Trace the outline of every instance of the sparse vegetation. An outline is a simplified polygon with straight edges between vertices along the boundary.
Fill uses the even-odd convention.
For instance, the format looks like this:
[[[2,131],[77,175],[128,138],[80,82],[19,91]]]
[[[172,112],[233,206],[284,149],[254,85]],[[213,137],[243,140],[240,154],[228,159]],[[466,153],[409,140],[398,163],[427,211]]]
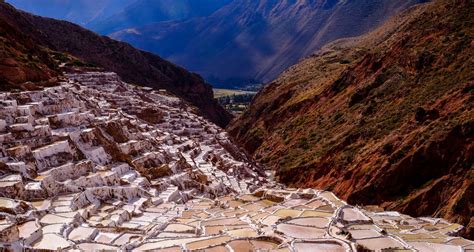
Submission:
[[[306,150],[310,149],[310,144],[308,143],[308,139],[305,137],[301,138],[300,137],[298,144],[298,148],[300,148],[304,150]]]

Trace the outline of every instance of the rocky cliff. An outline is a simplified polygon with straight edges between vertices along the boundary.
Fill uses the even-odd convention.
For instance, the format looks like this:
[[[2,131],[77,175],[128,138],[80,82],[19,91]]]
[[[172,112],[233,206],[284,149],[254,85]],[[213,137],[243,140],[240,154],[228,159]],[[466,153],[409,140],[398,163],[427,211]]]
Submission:
[[[18,11],[8,4],[0,3],[0,15],[3,20],[7,20],[10,25],[29,38],[37,44],[55,51],[68,53],[84,61],[117,73],[127,82],[159,89],[166,89],[194,105],[208,118],[219,125],[224,126],[228,123],[231,117],[213,98],[212,88],[198,75],[189,72],[182,68],[172,64],[156,55],[135,49],[128,44],[116,41],[96,34],[71,23],[32,15],[24,12]]]
[[[474,173],[473,164],[474,152],[473,135],[474,117],[473,104],[474,70],[473,66],[474,6],[472,1],[459,0],[455,1],[440,0],[410,10],[388,22],[377,30],[363,37],[339,41],[292,67],[259,93],[248,111],[229,126],[228,130],[256,158],[277,171],[277,178],[288,185],[313,187],[333,190],[339,196],[351,203],[368,205],[377,204],[387,209],[393,209],[414,215],[429,215],[443,217],[467,225],[465,236],[473,237]]]

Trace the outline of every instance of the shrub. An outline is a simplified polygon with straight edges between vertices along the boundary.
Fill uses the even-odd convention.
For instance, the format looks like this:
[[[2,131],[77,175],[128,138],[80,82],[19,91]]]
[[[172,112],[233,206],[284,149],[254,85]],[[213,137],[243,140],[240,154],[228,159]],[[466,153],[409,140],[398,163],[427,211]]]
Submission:
[[[383,154],[390,154],[393,150],[393,145],[389,143],[387,143],[383,145],[382,150]]]
[[[310,144],[308,143],[308,139],[305,137],[304,137],[300,139],[299,138],[298,147],[304,150],[306,150],[310,149]]]

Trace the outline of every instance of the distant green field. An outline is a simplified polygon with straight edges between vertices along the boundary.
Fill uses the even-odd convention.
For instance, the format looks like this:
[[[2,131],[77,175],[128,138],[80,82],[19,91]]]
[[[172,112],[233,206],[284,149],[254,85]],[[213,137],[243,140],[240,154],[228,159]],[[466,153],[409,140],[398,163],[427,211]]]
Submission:
[[[256,94],[256,92],[239,90],[225,89],[213,89],[214,91],[214,96],[215,98],[219,98],[228,96],[237,95],[254,94]]]
[[[257,92],[249,91],[238,90],[226,89],[214,89],[214,96],[223,107],[231,113],[235,115],[241,114],[249,105]]]

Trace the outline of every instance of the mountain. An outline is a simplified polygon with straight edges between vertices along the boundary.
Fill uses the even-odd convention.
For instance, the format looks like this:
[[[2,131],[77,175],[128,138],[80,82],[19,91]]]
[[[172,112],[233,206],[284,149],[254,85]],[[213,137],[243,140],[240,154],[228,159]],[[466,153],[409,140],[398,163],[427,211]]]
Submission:
[[[16,30],[33,40],[37,45],[52,50],[69,54],[91,64],[101,67],[108,71],[116,72],[123,80],[127,82],[159,89],[165,89],[191,103],[197,107],[204,116],[221,126],[225,126],[232,116],[222,108],[213,97],[212,87],[205,82],[199,75],[191,73],[182,68],[172,64],[156,55],[136,49],[128,44],[116,41],[106,37],[102,37],[77,25],[67,22],[36,16],[17,10],[9,4],[0,3],[0,17],[4,20],[9,20],[9,24],[13,25]]]
[[[158,22],[176,20],[183,20],[195,17],[207,16],[223,6],[231,2],[233,0],[124,0],[102,0],[98,1],[94,0],[8,0],[6,1],[19,9],[38,15],[73,22],[101,34],[107,35],[120,30],[126,29],[130,29]]]
[[[413,5],[428,0],[367,0],[357,1],[335,0],[301,0],[297,1],[259,0],[122,0],[115,1],[109,0],[98,1],[86,0],[71,1],[67,0],[9,0],[15,7],[43,16],[66,20],[79,24],[98,33],[110,36],[115,39],[131,43],[135,47],[160,55],[164,58],[202,75],[210,82],[221,87],[241,87],[250,84],[266,83],[274,79],[285,69],[329,42],[340,38],[360,35],[383,23],[390,16]]]
[[[162,21],[181,20],[197,17],[206,16],[211,14],[218,9],[232,1],[232,0],[156,0],[139,0],[125,8],[120,12],[108,18],[96,21],[90,24],[89,28],[101,34],[108,34],[125,29],[130,29]]]
[[[357,1],[335,0],[301,0],[297,1],[263,0],[235,0],[209,16],[180,21],[165,22],[127,29],[111,34],[113,38],[128,42],[139,48],[156,53],[201,75],[217,84],[242,85],[250,83],[271,81],[285,69],[302,58],[312,53],[328,42],[344,37],[358,36],[376,27],[393,14],[419,2],[425,2],[421,0],[365,0]]]
[[[228,127],[228,131],[257,159],[274,170],[279,181],[294,187],[312,187],[331,190],[351,204],[375,205],[417,216],[429,215],[446,218],[466,225],[465,236],[474,238],[474,77],[474,2],[467,0],[438,0],[409,10],[391,20],[378,29],[362,37],[337,41],[291,67],[258,94],[248,110]]]
[[[4,91],[14,89],[28,89],[33,88],[34,84],[39,85],[44,85],[60,74],[57,69],[55,62],[50,53],[47,49],[39,46],[31,39],[27,36],[23,35],[16,27],[11,24],[10,20],[0,17],[0,90]]]
[[[122,11],[127,6],[137,1],[138,0],[99,0],[101,1],[93,0],[7,0],[7,2],[15,6],[16,8],[42,16],[74,22],[88,28],[91,22],[98,22]]]

